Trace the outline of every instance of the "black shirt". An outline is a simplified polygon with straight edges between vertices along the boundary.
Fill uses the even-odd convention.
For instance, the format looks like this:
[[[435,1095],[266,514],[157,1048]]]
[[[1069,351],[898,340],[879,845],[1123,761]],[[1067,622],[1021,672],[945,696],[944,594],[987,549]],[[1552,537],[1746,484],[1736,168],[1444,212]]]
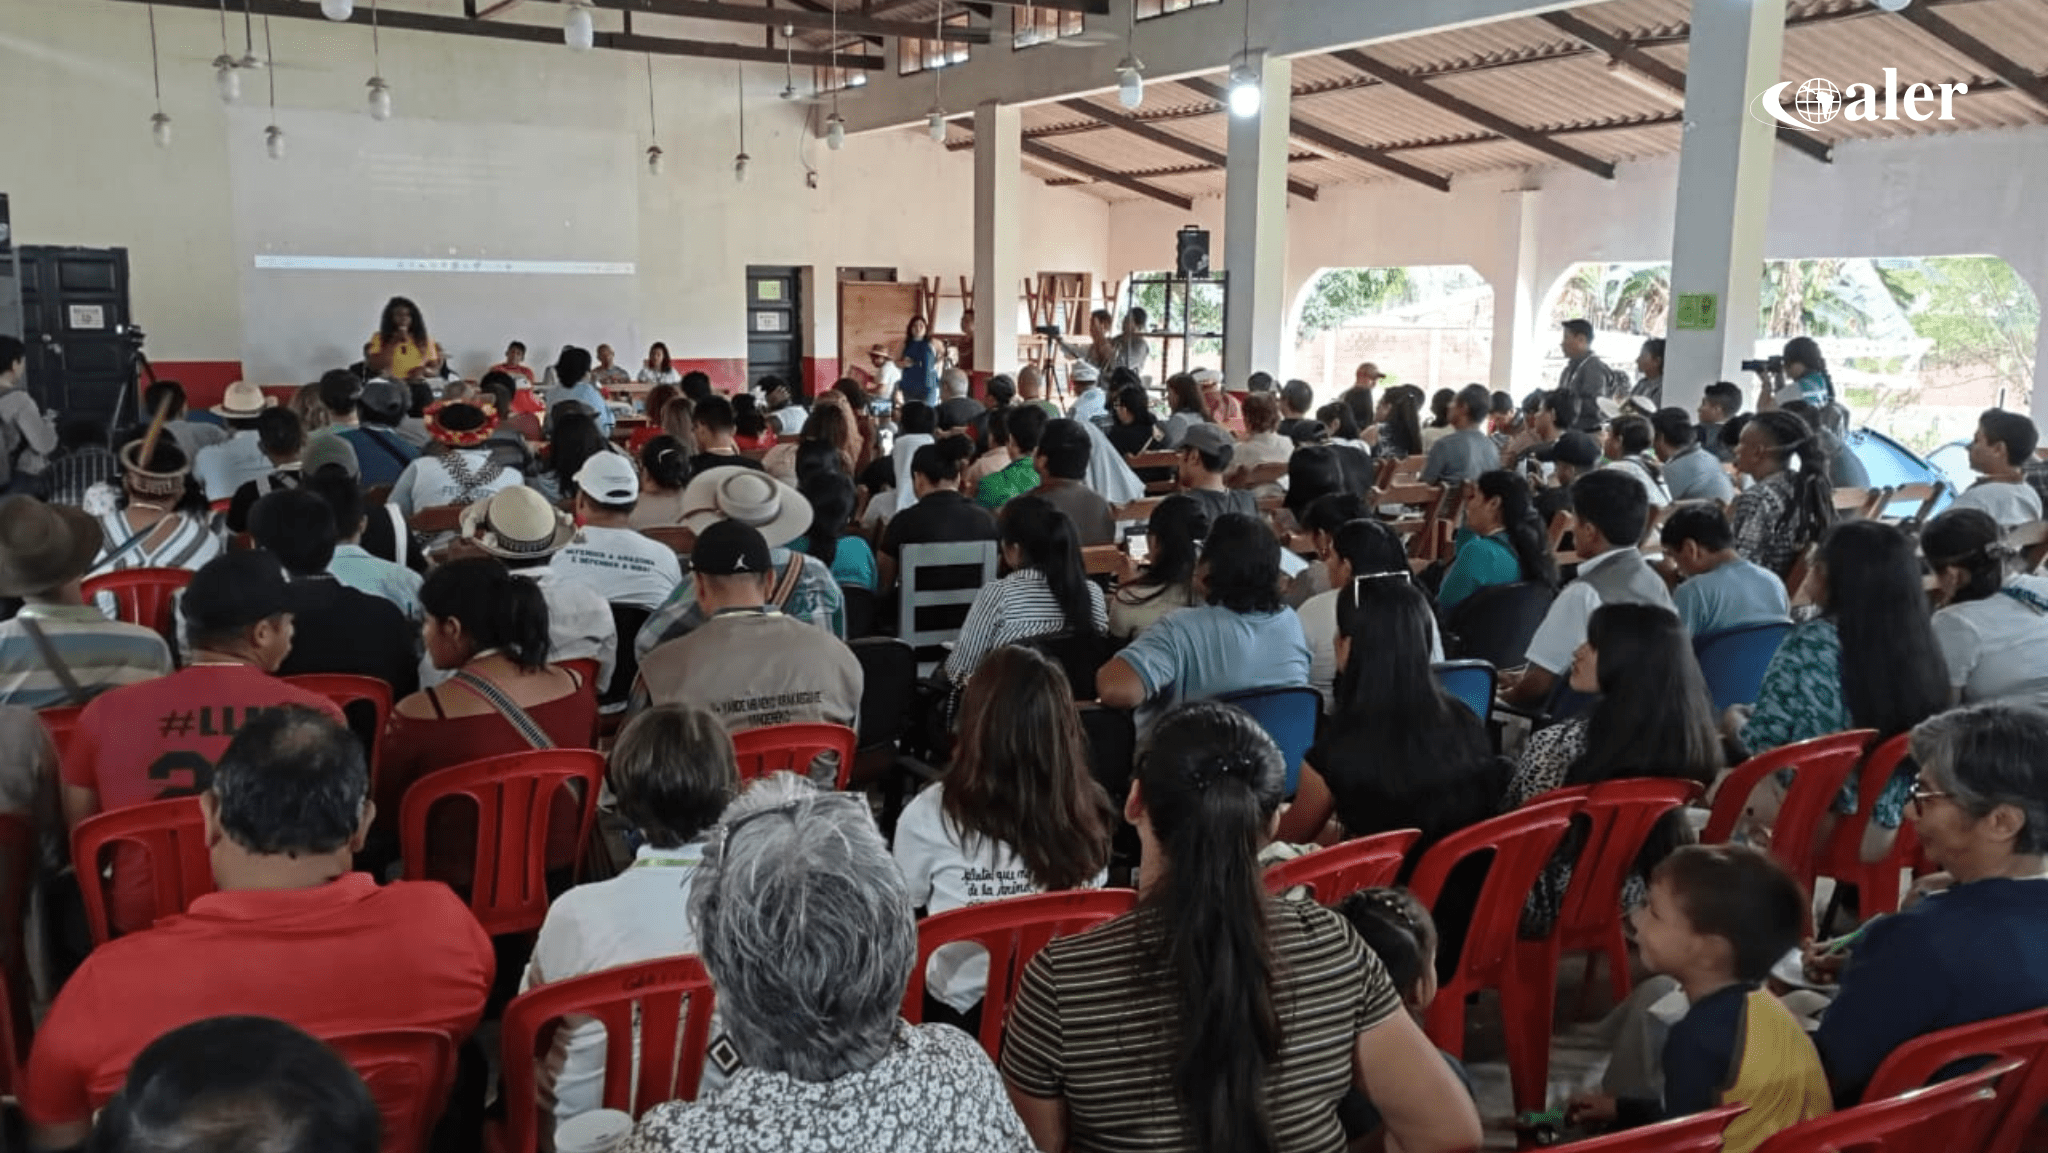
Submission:
[[[741,454],[728,454],[713,452],[700,452],[690,457],[690,468],[692,477],[707,469],[736,466],[764,470],[764,466],[757,459]]]
[[[1185,489],[1178,494],[1192,499],[1202,507],[1212,527],[1218,517],[1230,513],[1235,513],[1256,517],[1258,512],[1256,499],[1249,490],[1231,490]]]
[[[418,688],[418,630],[392,601],[345,586],[327,574],[294,577],[289,588],[294,633],[290,653],[277,671],[280,676],[316,673],[352,674],[375,678],[391,685],[395,700],[409,694]]]
[[[230,532],[239,533],[249,531],[248,519],[254,504],[268,493],[299,487],[302,478],[299,469],[295,466],[289,469],[279,469],[262,478],[244,483],[233,495],[225,517],[225,523]]]
[[[1298,444],[1318,441],[1326,435],[1327,430],[1322,423],[1310,418],[1285,418],[1279,424],[1277,432]]]
[[[1127,456],[1146,451],[1153,446],[1156,425],[1149,423],[1134,423],[1113,423],[1105,431],[1107,437],[1120,454]]]
[[[890,519],[881,543],[881,552],[892,557],[899,557],[902,546],[914,544],[993,540],[1000,539],[996,521],[989,511],[956,490],[939,489],[928,494]]]

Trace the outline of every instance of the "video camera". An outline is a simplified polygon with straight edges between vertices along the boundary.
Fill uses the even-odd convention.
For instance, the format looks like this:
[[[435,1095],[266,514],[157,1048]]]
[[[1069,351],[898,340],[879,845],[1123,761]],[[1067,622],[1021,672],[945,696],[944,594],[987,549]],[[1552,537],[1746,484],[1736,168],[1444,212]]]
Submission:
[[[1062,326],[1056,324],[1037,326],[1033,330],[1036,334],[1049,337],[1056,340],[1062,338],[1063,334]]]
[[[1784,360],[1782,356],[1772,356],[1765,360],[1747,360],[1740,363],[1740,370],[1746,372],[1768,372],[1774,374],[1782,373]]]

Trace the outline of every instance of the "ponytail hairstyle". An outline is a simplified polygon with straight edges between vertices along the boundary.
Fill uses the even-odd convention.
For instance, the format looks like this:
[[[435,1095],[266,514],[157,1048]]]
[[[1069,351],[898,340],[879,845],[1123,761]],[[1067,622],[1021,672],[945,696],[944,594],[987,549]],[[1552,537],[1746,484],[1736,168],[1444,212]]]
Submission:
[[[1553,591],[1559,586],[1560,578],[1545,528],[1534,506],[1528,485],[1519,475],[1507,470],[1491,470],[1480,475],[1474,483],[1483,497],[1500,501],[1503,530],[1507,535],[1520,564],[1520,580],[1539,583]]]
[[[1003,504],[999,517],[1000,540],[1003,546],[1016,545],[1024,557],[1022,567],[1040,571],[1053,597],[1062,608],[1067,632],[1076,636],[1099,635],[1076,529],[1067,514],[1042,497],[1019,496]]]
[[[1210,522],[1204,507],[1193,498],[1184,494],[1173,494],[1162,500],[1149,519],[1149,530],[1154,548],[1147,563],[1130,586],[1131,595],[1124,599],[1133,603],[1148,603],[1175,588],[1187,590],[1191,604],[1195,572],[1200,559],[1202,543],[1208,536]],[[1139,595],[1135,590],[1151,585],[1151,591]]]
[[[679,491],[686,486],[690,475],[690,460],[681,443],[672,435],[662,434],[651,439],[642,447],[640,459],[645,473],[660,490]]]
[[[441,564],[428,575],[418,594],[422,608],[430,617],[457,621],[477,651],[498,648],[523,671],[536,671],[547,665],[550,647],[548,606],[537,582],[516,575],[500,560],[490,557],[472,557]]]
[[[1387,392],[1386,397],[1389,407],[1389,415],[1383,435],[1383,447],[1398,451],[1399,456],[1412,456],[1422,452],[1419,389],[1398,386]]]
[[[1958,604],[1985,599],[1999,592],[2004,585],[2007,561],[2014,555],[2014,550],[2004,542],[2004,534],[1993,517],[1979,509],[1961,508],[1946,511],[1929,522],[1921,534],[1921,547],[1931,569],[1938,574],[1945,568],[1960,569],[1968,578],[1952,595],[1950,604]]]
[[[1792,462],[1795,457],[1799,465],[1792,479],[1794,497],[1777,529],[1799,548],[1815,542],[1827,531],[1834,518],[1833,493],[1826,452],[1819,434],[1797,415],[1782,410],[1754,413],[1750,421],[1774,447],[1777,458],[1788,473],[1792,471]]]
[[[1383,965],[1396,988],[1411,1009],[1420,1010],[1426,1002],[1422,994],[1434,976],[1434,960],[1438,947],[1438,931],[1429,910],[1407,889],[1385,887],[1359,890],[1334,907]]]
[[[1339,400],[1321,406],[1316,413],[1317,420],[1329,428],[1330,435],[1335,438],[1355,441],[1359,439],[1361,430],[1350,407]]]
[[[1166,863],[1164,880],[1140,898],[1140,909],[1153,911],[1152,960],[1172,985],[1174,1010],[1168,1029],[1174,1032],[1169,1082],[1192,1131],[1195,1153],[1274,1153],[1278,1143],[1264,1090],[1280,1050],[1280,1024],[1271,986],[1278,972],[1257,852],[1280,802],[1284,775],[1283,758],[1272,740],[1247,713],[1218,701],[1201,701],[1174,707],[1156,725],[1154,742],[1136,770],[1145,812]]]

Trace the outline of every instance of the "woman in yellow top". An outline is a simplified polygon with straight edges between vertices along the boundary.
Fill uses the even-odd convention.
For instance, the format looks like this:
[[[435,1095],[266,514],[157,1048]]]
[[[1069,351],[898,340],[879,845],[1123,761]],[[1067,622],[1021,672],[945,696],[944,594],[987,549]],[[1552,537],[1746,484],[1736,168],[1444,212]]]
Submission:
[[[370,375],[399,380],[421,379],[441,368],[442,357],[437,345],[429,337],[424,319],[416,305],[408,298],[392,297],[382,311],[378,332],[365,345],[365,363]]]

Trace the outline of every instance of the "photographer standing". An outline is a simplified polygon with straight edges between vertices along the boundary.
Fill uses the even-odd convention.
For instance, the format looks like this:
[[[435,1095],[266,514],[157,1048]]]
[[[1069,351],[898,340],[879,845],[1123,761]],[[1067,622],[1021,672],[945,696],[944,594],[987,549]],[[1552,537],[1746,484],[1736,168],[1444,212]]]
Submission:
[[[1801,399],[1824,412],[1836,402],[1836,396],[1824,358],[1816,342],[1811,337],[1801,336],[1787,341],[1781,357],[1771,362],[1748,362],[1743,366],[1754,371],[1764,386],[1759,392],[1758,411],[1768,411]]]
[[[58,443],[57,434],[26,387],[25,376],[26,349],[20,339],[0,334],[0,493],[26,493],[42,496],[43,474]]]

